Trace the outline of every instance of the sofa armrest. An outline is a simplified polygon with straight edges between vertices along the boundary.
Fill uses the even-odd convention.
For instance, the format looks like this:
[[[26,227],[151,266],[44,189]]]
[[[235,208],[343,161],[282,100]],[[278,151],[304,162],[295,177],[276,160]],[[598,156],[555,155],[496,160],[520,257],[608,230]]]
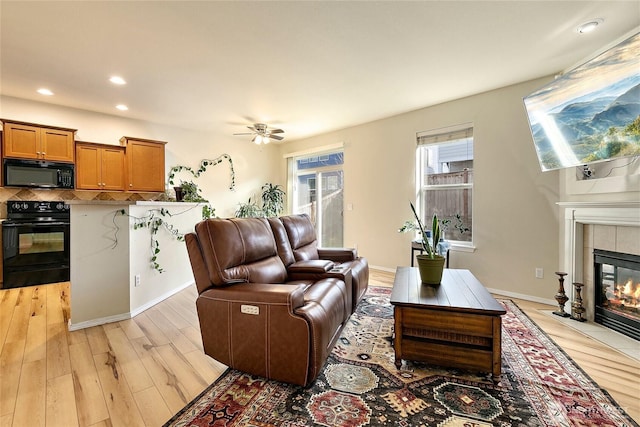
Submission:
[[[301,284],[273,284],[251,283],[242,283],[224,287],[215,287],[207,290],[200,295],[201,298],[221,301],[229,303],[264,304],[269,305],[286,305],[292,311],[304,304],[304,290],[307,285]]]
[[[189,258],[195,281],[196,287],[199,294],[212,286],[208,273],[206,263],[203,257],[200,245],[196,234],[192,232],[184,235]]]
[[[196,300],[196,304],[205,353],[227,366],[256,375],[303,385],[307,384],[309,376],[309,353],[312,343],[312,338],[307,320],[295,312],[304,308],[304,292],[309,284],[280,284],[245,283],[222,287],[213,287],[203,292]]]
[[[355,260],[358,256],[357,253],[357,249],[353,248],[318,248],[318,254],[320,259],[325,259],[341,263]]]
[[[353,310],[352,307],[353,296],[352,285],[352,271],[346,264],[338,265],[334,265],[332,261],[328,261],[332,267],[325,271],[308,271],[310,270],[289,271],[289,279],[297,281],[314,282],[316,286],[318,282],[328,279],[337,279],[340,281],[344,282],[346,289],[345,301],[347,305],[347,310],[350,316]]]
[[[327,260],[321,259],[323,260],[308,260],[298,261],[288,266],[287,269],[288,273],[292,274],[301,273],[325,273],[331,270],[334,266],[334,262]]]

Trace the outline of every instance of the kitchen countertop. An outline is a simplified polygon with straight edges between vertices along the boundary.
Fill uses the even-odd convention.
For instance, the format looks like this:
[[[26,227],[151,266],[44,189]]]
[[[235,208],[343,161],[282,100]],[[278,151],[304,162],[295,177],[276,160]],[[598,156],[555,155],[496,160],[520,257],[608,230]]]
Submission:
[[[69,200],[64,203],[71,205],[126,205],[149,206],[169,205],[178,207],[179,206],[196,206],[203,203],[191,202],[185,202],[163,201],[131,201],[125,200],[121,201],[113,200]]]

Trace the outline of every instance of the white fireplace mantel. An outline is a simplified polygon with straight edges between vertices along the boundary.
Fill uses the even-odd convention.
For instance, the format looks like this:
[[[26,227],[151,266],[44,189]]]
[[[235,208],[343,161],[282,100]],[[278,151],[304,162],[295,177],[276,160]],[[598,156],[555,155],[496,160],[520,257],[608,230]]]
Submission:
[[[560,202],[556,204],[565,209],[564,221],[569,220],[575,222],[589,224],[622,225],[627,226],[640,226],[640,201],[630,201],[626,202]]]
[[[563,223],[564,235],[561,251],[561,264],[564,272],[569,273],[565,283],[582,282],[583,278],[583,224],[640,227],[640,201],[627,201],[625,202],[560,202],[556,204],[564,209]],[[570,298],[569,305],[573,300],[573,288],[567,293]]]

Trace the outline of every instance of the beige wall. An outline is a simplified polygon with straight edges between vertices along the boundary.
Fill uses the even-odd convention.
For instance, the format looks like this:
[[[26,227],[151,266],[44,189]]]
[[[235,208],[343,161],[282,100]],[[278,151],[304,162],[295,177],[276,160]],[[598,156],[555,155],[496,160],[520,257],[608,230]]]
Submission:
[[[121,136],[129,136],[168,141],[166,148],[166,164],[167,172],[173,165],[182,164],[197,169],[202,159],[212,159],[226,153],[230,155],[234,163],[237,187],[235,192],[229,191],[230,179],[230,170],[227,161],[208,169],[201,177],[194,181],[199,184],[203,192],[203,196],[209,200],[215,208],[218,216],[233,216],[238,204],[245,201],[266,182],[275,182],[279,177],[278,149],[272,146],[260,147],[253,144],[246,138],[209,132],[199,132],[137,120],[47,104],[9,97],[0,96],[0,118],[78,129],[76,140],[118,145]],[[185,180],[194,179],[187,173],[182,172],[176,178]]]
[[[396,266],[409,264],[411,235],[397,233],[398,226],[411,217],[409,201],[415,199],[415,164],[416,132],[470,122],[474,123],[474,187],[473,204],[475,253],[455,251],[452,255],[451,268],[469,268],[486,287],[514,296],[525,295],[551,302],[558,286],[553,272],[558,270],[559,224],[559,209],[555,204],[559,199],[558,171],[540,172],[524,108],[522,98],[550,80],[545,78],[519,84],[311,138],[281,145],[282,154],[343,142],[345,149],[345,204],[351,203],[354,210],[344,212],[345,224],[345,245],[358,247],[359,253],[368,258],[371,265],[394,270]],[[535,279],[535,267],[544,268],[544,279]],[[283,158],[281,170],[286,170]]]

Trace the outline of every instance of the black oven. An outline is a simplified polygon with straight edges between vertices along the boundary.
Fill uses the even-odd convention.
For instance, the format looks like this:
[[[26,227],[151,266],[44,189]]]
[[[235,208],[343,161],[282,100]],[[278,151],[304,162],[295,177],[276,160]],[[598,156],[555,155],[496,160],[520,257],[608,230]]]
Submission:
[[[62,202],[22,201],[7,201],[7,219],[2,223],[3,275],[3,288],[10,288],[66,281],[70,280],[70,221],[69,206]]]

